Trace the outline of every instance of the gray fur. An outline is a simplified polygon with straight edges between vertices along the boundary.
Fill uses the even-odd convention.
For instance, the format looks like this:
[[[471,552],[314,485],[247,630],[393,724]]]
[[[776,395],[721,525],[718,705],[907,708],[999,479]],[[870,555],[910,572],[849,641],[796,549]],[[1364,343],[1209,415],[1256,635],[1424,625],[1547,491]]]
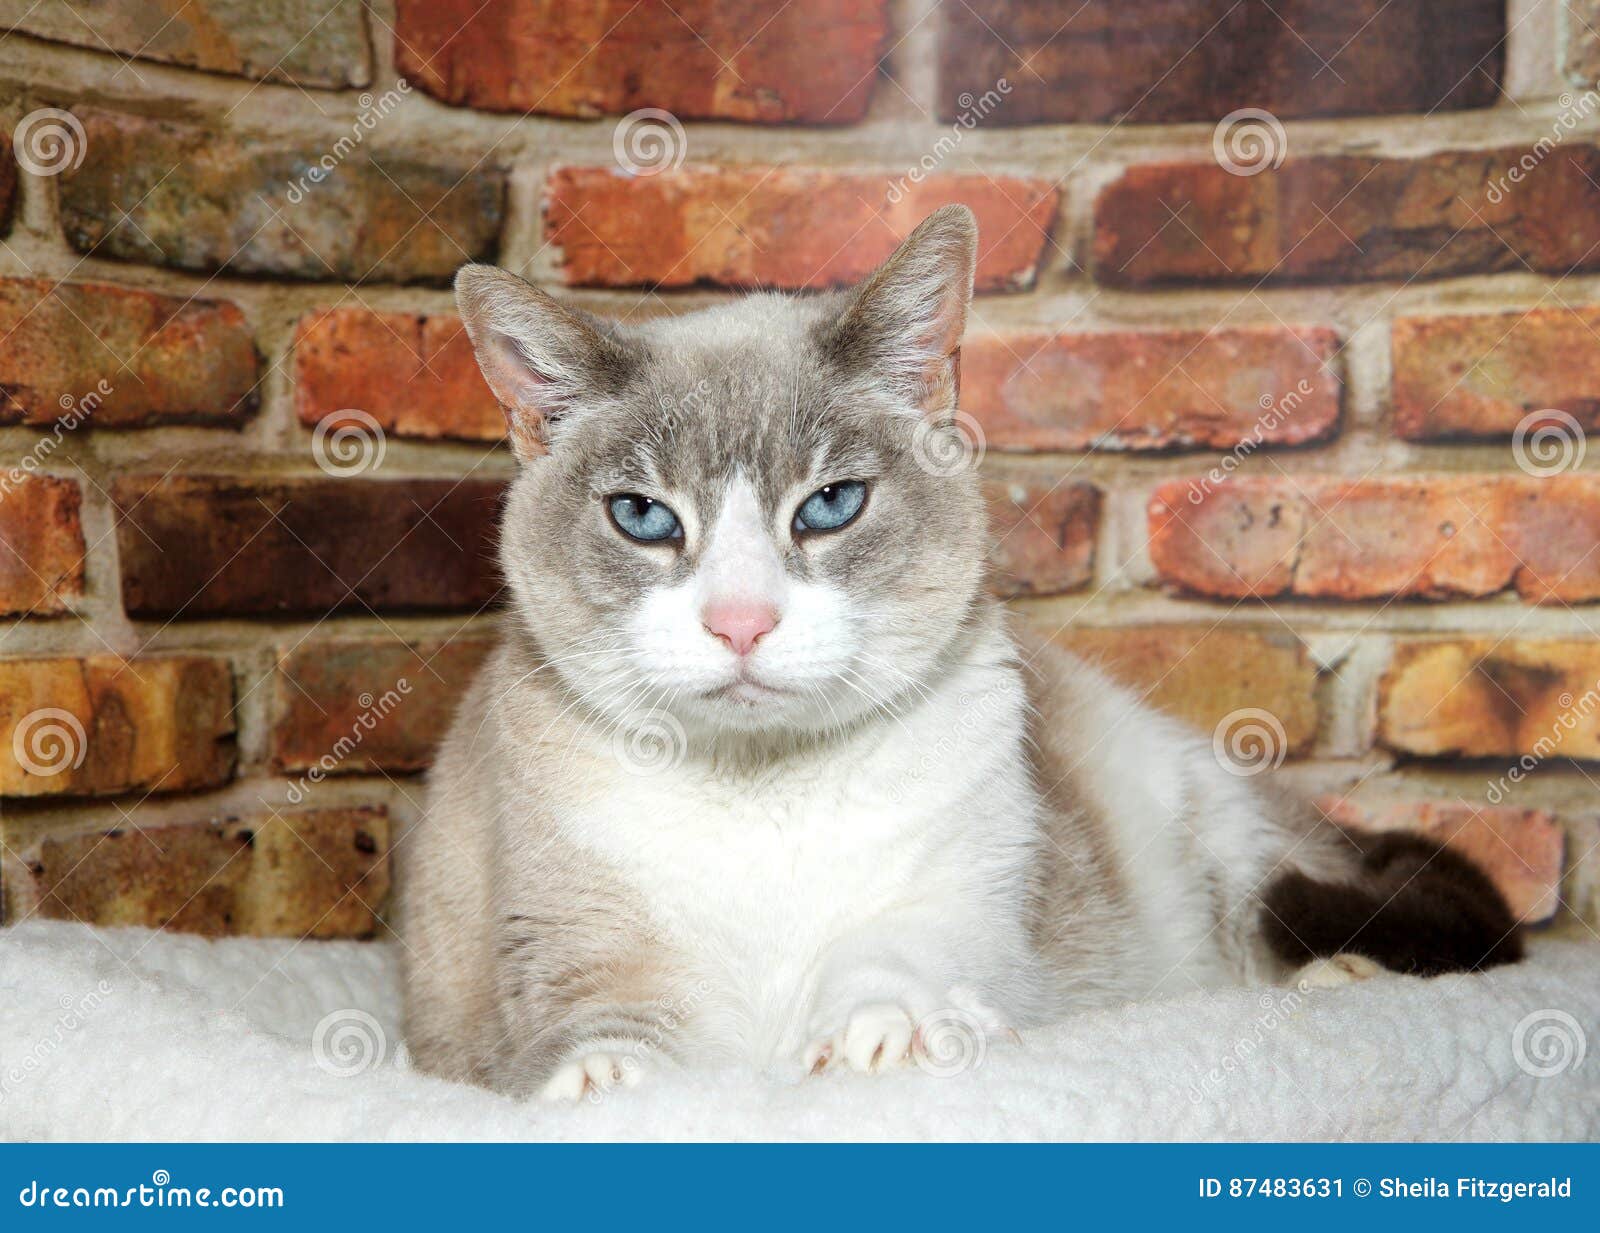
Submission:
[[[919,434],[948,431],[976,249],[972,215],[952,206],[933,215],[861,289],[819,298],[754,295],[736,304],[633,327],[596,322],[502,272],[467,266],[456,280],[462,311],[486,375],[506,407],[522,468],[508,499],[500,549],[514,617],[459,714],[433,773],[427,815],[400,845],[400,931],[406,950],[409,1045],[422,1069],[520,1094],[539,1090],[563,1064],[599,1051],[680,1060],[797,1061],[812,1035],[846,1051],[866,1005],[902,1002],[913,1016],[951,1004],[1017,1026],[1155,991],[1276,974],[1251,925],[1257,886],[1285,860],[1320,875],[1348,865],[1333,830],[1302,811],[1268,809],[1259,791],[1216,766],[1208,743],[1145,709],[1095,671],[1009,624],[984,587],[985,520],[976,474],[935,475],[917,463]],[[847,604],[848,668],[807,674],[847,653],[790,625],[789,669],[801,685],[756,707],[673,682],[672,655],[644,665],[630,625],[650,598],[700,578],[708,536],[741,484],[750,490],[789,587]],[[870,478],[867,513],[844,532],[790,536],[793,504],[809,485]],[[620,535],[603,510],[609,493],[669,494],[686,530],[681,545],[639,545]],[[640,731],[644,716],[663,717],[683,733],[682,763],[657,785],[618,768],[618,749]],[[658,872],[694,843],[730,867],[680,902]],[[842,856],[832,879],[824,843],[877,855]],[[905,833],[874,849],[874,828]]]

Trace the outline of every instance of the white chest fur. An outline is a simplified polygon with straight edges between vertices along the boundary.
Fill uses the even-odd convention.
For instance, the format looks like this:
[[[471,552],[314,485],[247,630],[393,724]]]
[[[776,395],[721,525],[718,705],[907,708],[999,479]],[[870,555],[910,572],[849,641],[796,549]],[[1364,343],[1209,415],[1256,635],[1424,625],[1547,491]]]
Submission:
[[[1037,811],[1023,754],[1021,685],[1008,675],[997,686],[992,668],[978,681],[955,679],[901,723],[885,722],[828,760],[806,760],[759,777],[720,772],[692,758],[654,774],[608,773],[602,789],[561,811],[561,825],[569,837],[600,857],[636,890],[665,936],[724,990],[743,1022],[734,1029],[758,1050],[783,1048],[799,1029],[820,963],[838,939],[910,908],[940,920],[974,917],[978,900],[993,913],[992,887],[1012,881],[1033,840]],[[957,943],[979,950],[986,944],[980,930]]]

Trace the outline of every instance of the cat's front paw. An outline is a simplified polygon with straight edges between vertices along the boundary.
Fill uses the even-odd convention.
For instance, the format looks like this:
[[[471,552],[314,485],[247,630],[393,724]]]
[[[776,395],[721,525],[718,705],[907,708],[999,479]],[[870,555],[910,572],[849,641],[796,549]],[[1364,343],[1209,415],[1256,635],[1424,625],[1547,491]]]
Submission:
[[[843,1027],[831,1033],[819,1033],[803,1053],[802,1062],[810,1074],[820,1074],[828,1070],[847,1066],[860,1073],[877,1073],[904,1065],[910,1058],[915,1028],[911,1013],[895,1002],[873,1002],[860,1005],[850,1012]]]
[[[596,1100],[613,1091],[635,1086],[643,1079],[644,1068],[639,1059],[619,1046],[613,1047],[593,1046],[574,1053],[555,1070],[540,1092],[540,1098],[546,1102],[575,1103],[585,1098]]]

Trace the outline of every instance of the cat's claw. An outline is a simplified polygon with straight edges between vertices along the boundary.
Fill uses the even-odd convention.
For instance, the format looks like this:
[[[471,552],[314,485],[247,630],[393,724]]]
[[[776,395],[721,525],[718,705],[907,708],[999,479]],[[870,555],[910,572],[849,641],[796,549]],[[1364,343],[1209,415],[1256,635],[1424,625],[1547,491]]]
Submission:
[[[548,1102],[575,1103],[587,1097],[596,1099],[617,1089],[635,1087],[643,1077],[643,1068],[635,1058],[612,1052],[596,1051],[574,1056],[557,1069],[540,1092],[541,1099]]]
[[[910,1014],[898,1004],[887,1002],[863,1004],[852,1011],[843,1029],[813,1041],[803,1056],[803,1063],[810,1074],[820,1074],[836,1067],[846,1066],[860,1073],[878,1073],[901,1066],[909,1061],[915,1028]]]
[[[1291,979],[1295,988],[1331,989],[1366,980],[1384,972],[1383,966],[1366,956],[1350,952],[1342,952],[1333,956],[1314,960],[1299,969]]]

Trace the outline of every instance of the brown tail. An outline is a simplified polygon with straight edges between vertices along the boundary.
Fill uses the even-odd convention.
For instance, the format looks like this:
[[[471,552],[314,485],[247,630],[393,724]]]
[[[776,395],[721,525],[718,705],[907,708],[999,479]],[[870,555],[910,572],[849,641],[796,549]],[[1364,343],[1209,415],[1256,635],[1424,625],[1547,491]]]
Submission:
[[[1471,861],[1452,850],[1410,835],[1384,835],[1366,841],[1357,877],[1347,884],[1318,882],[1297,871],[1286,874],[1269,886],[1263,898],[1262,932],[1275,954],[1293,966],[1343,952],[1359,953],[1392,970],[1424,976],[1479,969],[1517,961],[1524,951],[1516,919],[1490,879]]]

